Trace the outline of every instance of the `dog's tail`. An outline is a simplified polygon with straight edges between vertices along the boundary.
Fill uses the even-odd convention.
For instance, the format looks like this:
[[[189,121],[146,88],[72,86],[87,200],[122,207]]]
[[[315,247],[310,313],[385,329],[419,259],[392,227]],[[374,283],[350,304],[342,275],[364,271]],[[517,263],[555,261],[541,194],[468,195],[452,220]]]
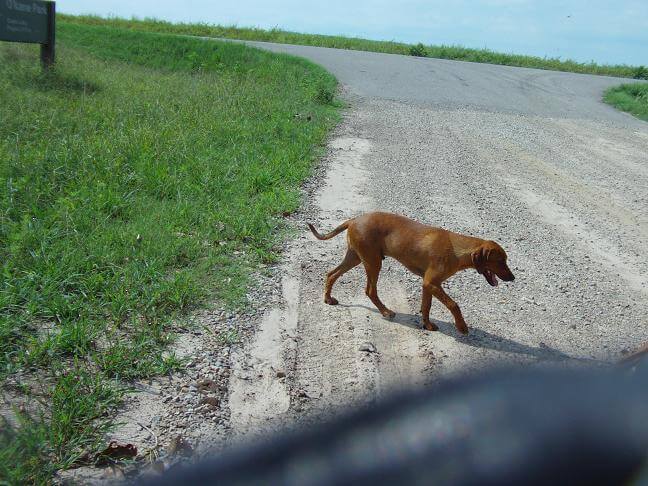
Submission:
[[[339,226],[329,233],[325,235],[321,235],[315,228],[312,224],[308,223],[307,224],[311,231],[317,239],[322,240],[327,240],[332,238],[336,236],[347,229],[351,220],[348,220]]]

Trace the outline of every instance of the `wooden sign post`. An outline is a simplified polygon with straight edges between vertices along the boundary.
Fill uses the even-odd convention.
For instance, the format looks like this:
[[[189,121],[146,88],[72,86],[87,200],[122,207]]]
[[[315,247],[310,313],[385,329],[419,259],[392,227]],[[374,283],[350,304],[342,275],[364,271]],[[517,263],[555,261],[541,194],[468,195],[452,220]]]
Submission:
[[[37,43],[41,44],[41,60],[44,67],[49,67],[54,63],[55,57],[55,2],[38,0],[0,0],[0,40],[16,42]]]

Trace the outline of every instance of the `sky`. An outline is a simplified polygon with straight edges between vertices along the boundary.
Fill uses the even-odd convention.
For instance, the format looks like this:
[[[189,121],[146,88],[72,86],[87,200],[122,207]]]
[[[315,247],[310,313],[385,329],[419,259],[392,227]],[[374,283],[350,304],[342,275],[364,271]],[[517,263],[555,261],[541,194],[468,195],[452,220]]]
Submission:
[[[648,65],[648,0],[619,0],[613,1],[591,0],[478,0],[468,1],[404,0],[329,0],[312,3],[305,0],[279,0],[275,1],[253,0],[189,0],[181,1],[159,0],[57,0],[57,10],[63,13],[142,18],[149,17],[170,21],[199,22],[245,27],[278,28],[299,32],[338,35],[413,43],[457,45],[476,48],[488,48],[499,52],[552,57],[604,64]]]

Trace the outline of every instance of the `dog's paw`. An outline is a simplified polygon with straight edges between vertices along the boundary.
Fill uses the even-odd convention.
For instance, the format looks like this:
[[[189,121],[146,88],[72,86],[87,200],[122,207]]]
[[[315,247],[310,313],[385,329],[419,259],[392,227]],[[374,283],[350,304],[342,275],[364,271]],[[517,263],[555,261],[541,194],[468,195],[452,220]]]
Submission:
[[[424,324],[424,328],[429,331],[438,331],[438,326],[433,323],[429,322]]]
[[[392,311],[388,309],[383,310],[381,313],[385,318],[392,319],[396,316],[395,312]]]
[[[338,300],[333,297],[325,297],[324,302],[329,305],[336,305],[339,303]]]
[[[466,335],[470,332],[469,331],[467,325],[464,323],[457,323],[456,326],[457,329],[461,334]]]

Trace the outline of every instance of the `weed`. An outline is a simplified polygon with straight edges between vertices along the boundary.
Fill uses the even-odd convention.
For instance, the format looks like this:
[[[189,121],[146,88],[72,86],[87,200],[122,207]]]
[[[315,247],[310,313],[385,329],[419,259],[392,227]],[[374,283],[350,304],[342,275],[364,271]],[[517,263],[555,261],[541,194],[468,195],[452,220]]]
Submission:
[[[633,76],[633,78],[638,79],[648,80],[648,68],[644,66],[639,66],[634,69]]]
[[[318,103],[326,105],[331,105],[334,100],[334,93],[333,89],[329,86],[318,86],[317,90],[317,94],[315,98]]]
[[[99,374],[78,364],[67,370],[55,367],[56,383],[53,387],[46,407],[37,412],[15,411],[20,427],[14,428],[4,418],[0,416],[0,483],[5,481],[9,484],[42,484],[48,482],[49,477],[57,470],[70,467],[85,453],[98,447],[102,436],[110,427],[109,415],[119,404],[120,390]]]
[[[231,345],[236,344],[240,341],[240,337],[237,328],[231,328],[227,330],[220,332],[218,336],[218,340],[221,344],[226,345]]]
[[[410,46],[409,51],[409,55],[417,57],[427,57],[428,53],[426,48],[422,43],[418,43],[418,44]]]
[[[633,83],[631,84],[625,84],[608,89],[604,95],[604,101],[614,106],[623,111],[628,112],[641,119],[648,121],[648,83]]]

